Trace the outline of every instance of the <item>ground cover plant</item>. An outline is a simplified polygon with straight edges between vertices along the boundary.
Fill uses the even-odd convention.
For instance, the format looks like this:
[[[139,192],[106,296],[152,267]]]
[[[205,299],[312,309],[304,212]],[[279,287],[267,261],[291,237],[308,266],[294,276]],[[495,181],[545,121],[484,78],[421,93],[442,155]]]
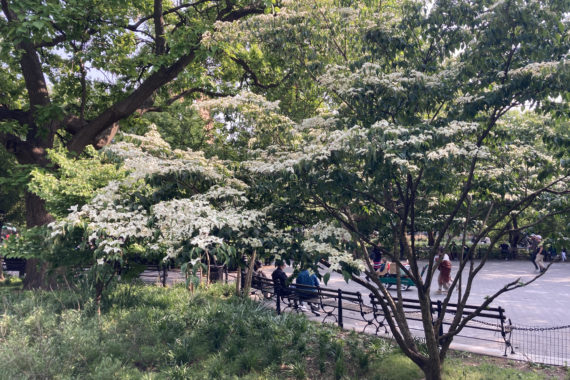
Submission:
[[[422,377],[421,371],[392,344],[388,341],[310,322],[302,315],[287,314],[279,316],[262,305],[233,295],[233,287],[218,284],[191,294],[184,287],[160,288],[150,286],[118,284],[114,286],[103,301],[103,314],[98,316],[95,303],[88,288],[47,292],[2,291],[0,309],[0,371],[3,379],[72,378],[97,379],[219,379],[232,378],[255,379],[417,379]],[[445,369],[443,376],[451,379],[516,378],[526,379],[559,378],[566,374],[562,369],[532,368],[522,364],[517,368],[500,368],[495,361],[480,367],[476,356],[463,355],[452,359]]]

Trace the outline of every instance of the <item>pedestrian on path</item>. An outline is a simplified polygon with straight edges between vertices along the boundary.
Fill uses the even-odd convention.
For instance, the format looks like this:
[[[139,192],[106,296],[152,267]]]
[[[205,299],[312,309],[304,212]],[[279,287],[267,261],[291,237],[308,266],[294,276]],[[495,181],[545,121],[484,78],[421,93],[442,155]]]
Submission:
[[[539,235],[532,235],[531,237],[534,242],[534,250],[536,258],[534,264],[535,262],[536,269],[540,270],[541,273],[545,271],[546,269],[544,265],[544,251],[542,241],[542,237]]]
[[[448,291],[451,283],[451,272],[452,264],[448,255],[444,253],[443,249],[440,246],[439,251],[439,255],[437,261],[438,265],[437,267],[439,271],[438,282],[438,293],[440,294]]]
[[[566,260],[567,251],[565,247],[563,247],[561,253],[561,261],[563,262],[567,261]]]

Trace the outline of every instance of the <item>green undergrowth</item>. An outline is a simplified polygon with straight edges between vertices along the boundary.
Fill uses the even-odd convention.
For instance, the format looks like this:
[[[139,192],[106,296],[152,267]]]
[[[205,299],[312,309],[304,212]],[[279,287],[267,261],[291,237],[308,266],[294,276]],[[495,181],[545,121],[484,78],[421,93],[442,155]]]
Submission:
[[[422,379],[422,373],[388,341],[308,321],[303,315],[286,314],[281,316],[255,302],[234,297],[232,293],[233,287],[216,284],[207,289],[200,289],[193,296],[181,286],[167,289],[141,285],[116,285],[104,300],[102,316],[97,315],[96,308],[85,289],[63,290],[48,292],[13,291],[0,293],[0,378],[6,379],[296,379]],[[508,372],[503,377],[503,368],[467,367],[461,360],[453,359],[446,369],[447,379],[534,378],[535,372],[530,371]]]

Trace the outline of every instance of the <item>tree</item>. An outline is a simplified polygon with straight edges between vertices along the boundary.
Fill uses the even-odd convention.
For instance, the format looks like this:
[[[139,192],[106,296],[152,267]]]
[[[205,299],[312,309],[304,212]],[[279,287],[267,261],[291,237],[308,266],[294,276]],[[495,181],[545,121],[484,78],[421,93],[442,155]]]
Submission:
[[[214,95],[235,89],[234,78],[225,78],[216,65],[226,54],[209,39],[221,23],[231,23],[251,15],[271,11],[277,2],[268,0],[218,0],[183,2],[138,0],[117,2],[113,0],[97,1],[17,1],[1,0],[2,14],[0,18],[2,80],[3,86],[0,96],[0,142],[21,164],[45,167],[49,164],[47,150],[59,144],[78,154],[90,145],[100,149],[112,140],[119,128],[119,123],[133,114],[159,110],[183,98],[191,98],[201,94]],[[29,227],[43,225],[54,220],[46,210],[44,201],[35,194],[26,192],[26,220]],[[26,286],[40,286],[44,280],[36,270],[36,262],[31,262],[27,269]],[[242,75],[247,85],[251,75],[246,73]],[[238,63],[247,68],[246,61]]]
[[[569,68],[567,58],[570,46],[568,36],[567,1],[520,1],[435,1],[429,9],[419,2],[405,2],[399,18],[378,20],[365,31],[365,60],[330,66],[325,74],[315,79],[342,100],[334,116],[308,119],[295,128],[303,142],[251,153],[252,159],[242,164],[243,173],[252,189],[251,199],[273,201],[267,212],[273,214],[277,226],[297,227],[303,240],[297,253],[313,263],[325,258],[333,269],[366,287],[378,298],[392,334],[404,353],[424,371],[427,379],[441,379],[441,367],[454,336],[469,322],[503,293],[534,282],[512,281],[488,297],[473,313],[462,315],[475,277],[483,269],[489,253],[484,253],[479,262],[461,261],[450,291],[443,301],[441,317],[432,317],[430,288],[435,273],[434,256],[449,234],[473,235],[472,253],[485,236],[491,239],[490,249],[508,233],[527,230],[550,218],[569,214],[570,172],[562,144],[542,144],[547,141],[568,141],[567,121]],[[417,284],[426,346],[425,354],[414,339],[403,312],[401,287],[394,296],[387,291],[374,272],[367,252],[374,245],[385,254],[396,261],[401,255],[410,261],[410,270],[395,262]],[[426,278],[421,278],[416,234],[430,227],[435,231]],[[458,304],[458,312],[442,337],[438,334],[447,306],[452,299]],[[521,128],[511,111],[530,107],[524,118],[541,120]],[[363,272],[373,281],[367,282],[357,275]],[[460,274],[468,267],[467,276]]]
[[[24,245],[37,245],[43,258],[55,264],[79,263],[80,268],[91,267],[94,274],[97,304],[99,304],[107,284],[127,267],[133,267],[134,254],[147,258],[182,262],[190,284],[198,284],[200,280],[199,271],[209,269],[202,261],[226,264],[232,261],[243,267],[252,263],[255,259],[271,253],[279,234],[266,219],[264,211],[253,207],[245,196],[246,184],[234,178],[230,165],[215,158],[208,159],[200,152],[173,149],[160,136],[155,127],[143,136],[122,134],[122,142],[116,142],[105,148],[104,153],[121,163],[121,171],[128,172],[97,191],[92,199],[81,206],[73,206],[68,216],[48,225],[40,239],[21,239],[5,250],[16,251],[26,250]],[[95,167],[97,173],[102,168]]]

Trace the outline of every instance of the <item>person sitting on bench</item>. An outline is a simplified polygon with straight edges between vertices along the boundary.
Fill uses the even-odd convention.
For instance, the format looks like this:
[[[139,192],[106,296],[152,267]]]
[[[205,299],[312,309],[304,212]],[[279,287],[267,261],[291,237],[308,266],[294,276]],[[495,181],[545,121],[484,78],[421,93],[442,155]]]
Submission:
[[[312,287],[317,287],[321,284],[315,274],[310,274],[308,270],[306,269],[299,273],[296,280],[296,284],[304,285]],[[316,293],[317,289],[305,288],[301,287],[299,288],[304,291],[299,292],[299,296],[300,300],[305,300],[315,297],[312,293]],[[320,315],[316,311],[317,307],[308,301],[308,303],[311,308],[314,314]],[[305,309],[301,301],[301,303],[301,309]]]
[[[277,296],[286,296],[291,294],[292,292],[288,285],[288,278],[283,270],[285,267],[285,263],[281,260],[276,260],[275,264],[276,268],[271,276],[274,282],[274,289]]]

